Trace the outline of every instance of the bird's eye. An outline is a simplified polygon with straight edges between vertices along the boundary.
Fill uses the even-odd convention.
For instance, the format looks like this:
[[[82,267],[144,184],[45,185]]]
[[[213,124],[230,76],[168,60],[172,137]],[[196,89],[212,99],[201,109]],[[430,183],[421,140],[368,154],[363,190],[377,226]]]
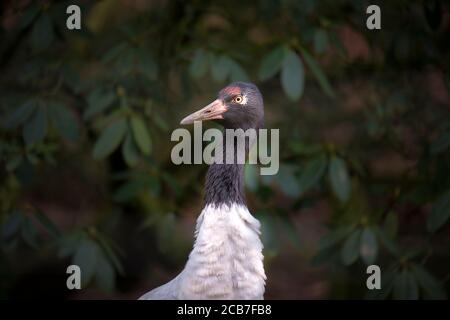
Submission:
[[[241,104],[243,101],[243,97],[241,95],[237,95],[239,96],[234,97],[233,102],[236,103]]]

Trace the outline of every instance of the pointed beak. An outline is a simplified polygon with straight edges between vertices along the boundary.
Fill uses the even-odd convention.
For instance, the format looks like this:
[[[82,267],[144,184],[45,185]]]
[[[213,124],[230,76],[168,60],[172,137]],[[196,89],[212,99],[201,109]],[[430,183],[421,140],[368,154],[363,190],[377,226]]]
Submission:
[[[194,121],[204,121],[218,119],[223,119],[223,114],[228,110],[221,100],[217,99],[205,107],[191,114],[183,119],[179,124],[185,125],[194,123]]]

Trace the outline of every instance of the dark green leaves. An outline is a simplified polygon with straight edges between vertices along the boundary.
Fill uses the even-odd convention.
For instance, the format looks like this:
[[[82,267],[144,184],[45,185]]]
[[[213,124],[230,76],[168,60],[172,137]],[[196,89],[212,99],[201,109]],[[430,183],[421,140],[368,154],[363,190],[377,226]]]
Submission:
[[[150,53],[146,50],[141,49],[139,52],[138,56],[140,63],[140,72],[144,74],[148,79],[149,80],[153,81],[157,79],[158,71],[158,66]]]
[[[209,63],[209,56],[205,51],[200,49],[196,51],[189,67],[189,72],[192,77],[196,79],[197,79],[205,75],[208,69]]]
[[[270,52],[263,58],[258,74],[259,78],[263,81],[273,77],[281,68],[281,83],[284,91],[291,100],[296,101],[301,97],[304,89],[305,74],[302,60],[294,50],[284,46],[278,46]],[[330,97],[334,97],[334,92],[324,72],[314,58],[305,48],[301,47],[300,50],[303,60],[311,71],[324,92]],[[316,50],[325,51],[327,44],[327,37],[325,32],[320,30],[316,34],[315,40]]]
[[[333,191],[337,197],[341,202],[346,202],[349,198],[351,191],[351,183],[345,162],[344,160],[336,156],[333,156],[330,161],[329,168],[329,177],[331,185]]]
[[[295,167],[286,164],[282,164],[276,177],[276,181],[277,181],[282,191],[287,195],[293,198],[298,197],[301,191],[301,186],[297,180],[295,173]]]
[[[437,199],[436,203],[433,205],[431,213],[427,216],[427,227],[430,232],[435,232],[441,227],[449,220],[450,216],[450,191],[445,193]]]
[[[217,55],[212,52],[210,52],[200,49],[196,51],[189,67],[189,73],[194,79],[198,79],[206,75],[209,69],[213,79],[218,82],[222,82],[227,79],[230,81],[249,81],[249,78],[246,72],[238,62],[226,54]]]
[[[419,295],[419,291],[418,286],[413,274],[407,269],[404,269],[401,273],[397,274],[394,279],[393,297],[394,299],[409,300],[414,300],[418,299]]]
[[[370,265],[374,263],[376,259],[378,251],[378,245],[375,233],[374,232],[371,228],[365,228],[362,232],[361,236],[360,249],[360,255],[364,262],[368,265]]]
[[[214,62],[211,66],[211,74],[214,80],[218,82],[222,82],[226,80],[230,73],[230,65],[231,65],[229,57],[225,55],[221,55],[217,57],[216,58]]]
[[[259,78],[262,82],[272,77],[280,71],[283,61],[286,48],[282,46],[278,46],[270,52],[263,58],[262,63],[259,70]]]
[[[284,58],[282,66],[281,75],[281,82],[283,89],[288,97],[293,101],[297,101],[301,96],[303,92],[304,88],[304,69],[303,64],[300,58],[293,50],[287,49]]]
[[[319,54],[323,53],[327,50],[329,42],[328,35],[326,31],[322,29],[317,29],[314,34],[314,51]]]
[[[87,99],[88,103],[88,107],[85,111],[83,115],[84,119],[88,119],[97,114],[104,111],[115,101],[116,97],[115,93],[111,91],[107,91],[102,89],[96,89],[90,93]]]
[[[48,217],[46,214],[38,210],[39,211],[36,211],[34,215],[39,222],[45,229],[54,239],[58,239],[61,235],[60,231],[56,226]]]
[[[434,154],[438,154],[443,152],[450,147],[450,132],[447,132],[442,135],[435,141],[431,144],[431,153]]]
[[[74,115],[67,107],[60,103],[51,103],[48,107],[49,112],[51,121],[53,126],[57,129],[60,135],[67,140],[74,141],[78,139],[79,135],[78,121]]]
[[[16,244],[17,240],[21,239],[32,248],[38,248],[40,238],[36,224],[37,221],[53,239],[59,238],[60,232],[50,219],[42,212],[39,210],[31,210],[31,211],[26,214],[19,210],[16,210],[9,215],[5,222],[2,223],[1,235],[4,242],[9,243]]]
[[[342,243],[340,250],[340,258],[342,263],[347,266],[356,262],[360,256],[367,265],[373,264],[376,260],[378,249],[378,244],[376,235],[372,227],[359,228],[357,229],[350,227],[341,227],[336,230],[331,232],[320,240],[319,245],[319,254],[324,253],[331,255],[333,251],[337,250],[339,244]]]
[[[112,153],[118,146],[121,142],[125,134],[127,127],[126,119],[121,118],[115,121],[103,130],[99,138],[95,144],[93,152],[93,157],[96,159],[102,159],[106,157]]]
[[[259,78],[263,81],[272,77],[281,70],[281,84],[284,91],[289,98],[293,101],[297,101],[302,95],[304,88],[304,69],[302,61],[296,52],[285,46],[278,46],[266,55],[263,59],[258,74]]]
[[[245,183],[246,187],[253,192],[257,191],[259,183],[259,179],[258,168],[256,165],[252,164],[246,164],[245,167],[244,175]]]
[[[416,265],[412,265],[412,272],[416,278],[419,285],[423,291],[425,298],[430,299],[446,299],[446,295],[442,287],[436,279],[426,270],[422,266]]]
[[[305,62],[319,83],[319,84],[324,92],[330,97],[334,97],[334,92],[326,76],[323,72],[319,65],[313,57],[313,56],[309,54],[307,50],[303,49],[302,50],[302,55]]]
[[[230,60],[230,80],[233,81],[241,81],[248,82],[249,80],[249,78],[246,72],[241,66],[240,64],[233,60]]]
[[[91,280],[95,273],[97,265],[97,261],[99,254],[99,248],[97,244],[88,238],[83,238],[77,249],[73,258],[73,264],[79,266],[81,270],[81,283],[82,287],[86,287],[86,286]]]
[[[47,126],[48,122],[47,117],[47,109],[45,106],[39,105],[34,111],[29,120],[24,126],[23,131],[23,136],[26,144],[29,145],[42,141],[46,134]]]
[[[16,108],[8,115],[6,119],[3,123],[4,127],[9,129],[13,129],[17,127],[22,124],[28,119],[35,109],[37,103],[33,100],[27,100],[20,106]]]
[[[72,256],[72,263],[80,267],[81,271],[81,285],[83,289],[95,281],[98,287],[105,291],[110,291],[114,289],[116,273],[123,273],[123,267],[117,255],[118,250],[111,241],[95,229],[87,231],[77,231],[69,234],[60,239],[59,244],[59,252],[60,256]]]
[[[49,120],[53,126],[63,138],[73,141],[79,138],[79,134],[78,121],[70,109],[59,102],[52,102],[29,100],[22,105],[10,114],[5,122],[5,127],[12,129],[23,124],[23,129],[22,133],[26,144],[31,145],[42,141],[46,135],[48,127]]]
[[[410,265],[399,268],[394,265],[388,271],[384,272],[381,278],[381,288],[380,292],[374,292],[374,298],[386,299],[391,294],[393,299],[406,300],[416,300],[420,298],[431,299],[446,299],[446,295],[442,287],[436,279],[423,267],[417,264],[410,264]]]
[[[345,241],[341,250],[341,259],[343,264],[346,265],[350,265],[354,263],[357,259],[359,254],[360,242],[361,231],[359,230],[355,230]]]
[[[19,231],[23,222],[24,218],[24,216],[18,211],[14,211],[6,220],[2,225],[2,239],[6,241],[10,241]]]
[[[129,131],[126,136],[125,140],[122,145],[122,154],[126,163],[131,167],[134,167],[137,163],[139,159],[139,153],[131,133]]]
[[[133,116],[131,119],[131,124],[133,135],[137,145],[143,154],[147,155],[150,154],[151,148],[151,139],[144,121],[142,117],[138,116]]]
[[[301,194],[305,192],[316,184],[320,180],[324,173],[327,165],[326,161],[326,157],[324,155],[320,155],[307,162],[305,167],[301,172],[299,183],[301,191]]]
[[[32,47],[38,50],[43,50],[49,47],[53,41],[55,36],[53,28],[53,23],[48,13],[42,13],[35,23],[32,30],[31,35],[31,41]]]

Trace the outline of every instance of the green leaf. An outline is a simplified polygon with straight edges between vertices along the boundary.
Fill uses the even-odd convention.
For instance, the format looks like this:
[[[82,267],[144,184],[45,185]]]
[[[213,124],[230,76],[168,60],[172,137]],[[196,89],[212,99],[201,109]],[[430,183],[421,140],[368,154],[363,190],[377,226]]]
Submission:
[[[21,228],[21,233],[22,237],[24,240],[29,246],[33,248],[37,248],[38,247],[37,242],[37,231],[31,219],[27,218],[26,217],[23,221]]]
[[[134,198],[137,194],[143,190],[146,186],[145,182],[139,179],[135,179],[128,181],[120,186],[115,192],[113,195],[113,199],[118,202],[126,202]]]
[[[302,61],[296,53],[289,49],[287,49],[284,57],[281,74],[281,82],[283,89],[286,94],[291,100],[296,101],[301,97],[304,89],[304,69]]]
[[[133,167],[136,165],[139,159],[139,154],[136,145],[132,136],[131,132],[128,132],[124,141],[122,144],[122,154],[124,158],[124,159],[128,166]]]
[[[88,103],[88,107],[83,114],[83,118],[86,120],[99,113],[104,111],[115,101],[116,97],[115,93],[111,91],[106,91],[102,89],[97,89],[92,91],[89,95],[87,99]]]
[[[344,160],[334,155],[330,161],[329,170],[329,177],[332,189],[337,197],[341,202],[345,202],[349,199],[351,191],[351,184],[349,176],[346,165]]]
[[[176,195],[176,196],[180,196],[182,194],[182,190],[177,180],[177,179],[174,178],[173,175],[167,172],[165,172],[162,174],[162,178],[164,181],[169,187]]]
[[[418,286],[413,274],[407,270],[405,268],[401,273],[396,275],[394,281],[394,286],[393,297],[394,299],[409,300],[417,300],[419,297],[419,293]]]
[[[31,33],[31,43],[33,48],[39,50],[43,50],[49,47],[52,43],[55,37],[51,18],[48,13],[43,13],[37,20],[34,25],[33,29]]]
[[[25,122],[31,115],[35,109],[36,107],[36,102],[33,100],[26,100],[22,105],[17,108],[10,114],[8,116],[4,122],[3,120],[3,124],[5,128],[10,129],[14,129]]]
[[[40,7],[38,4],[34,3],[32,4],[31,4],[23,14],[20,19],[20,28],[23,29],[29,26],[34,20],[38,15],[40,12]]]
[[[247,164],[245,165],[244,174],[245,184],[250,191],[255,192],[257,191],[259,183],[258,167],[256,165],[252,164]]]
[[[12,239],[19,231],[24,220],[24,216],[18,211],[14,211],[2,225],[2,238],[6,241],[8,241]]]
[[[431,144],[431,153],[433,154],[437,154],[441,153],[450,147],[450,132],[446,132],[435,141]]]
[[[279,243],[278,238],[276,234],[275,226],[276,222],[272,214],[263,212],[258,215],[258,219],[261,223],[261,235],[263,244],[265,250],[269,250],[273,254],[277,254],[279,247]]]
[[[345,241],[341,250],[341,259],[343,263],[343,264],[347,266],[352,264],[357,260],[359,251],[361,230],[355,230]]]
[[[153,121],[159,129],[163,131],[167,131],[169,130],[169,126],[166,121],[165,121],[163,117],[162,117],[157,113],[153,113],[152,118]]]
[[[387,234],[392,238],[393,238],[396,236],[398,229],[398,216],[396,212],[392,211],[391,211],[387,214],[383,227]]]
[[[76,231],[68,234],[63,235],[62,237],[58,239],[58,256],[62,258],[70,256],[74,254],[77,250],[79,246],[81,240],[84,235],[84,233],[80,231]]]
[[[298,197],[301,192],[301,187],[295,176],[295,167],[285,164],[281,164],[277,175],[276,180],[282,191],[287,195],[293,198]]]
[[[204,50],[200,49],[196,51],[189,67],[189,72],[192,77],[196,79],[197,79],[205,75],[208,69],[209,61],[208,61],[209,56]]]
[[[108,52],[103,55],[102,60],[103,63],[108,63],[112,61],[118,57],[124,50],[128,48],[128,44],[124,42],[122,43],[120,43],[109,50]]]
[[[151,55],[145,50],[141,50],[139,55],[140,59],[140,66],[141,70],[140,70],[148,79],[152,81],[157,80],[158,71],[158,67],[155,61]]]
[[[278,220],[280,223],[282,232],[287,235],[288,238],[292,244],[296,249],[300,249],[301,245],[297,230],[296,230],[294,222],[290,218],[289,216],[285,214],[286,215],[277,216]]]
[[[361,235],[360,250],[360,255],[364,262],[368,265],[369,265],[373,264],[376,260],[377,255],[378,251],[378,243],[375,234],[371,228],[365,228],[362,233]]]
[[[39,142],[43,140],[46,134],[47,126],[47,110],[44,106],[40,106],[36,108],[36,109],[30,119],[28,120],[23,129],[23,136],[26,144],[29,145]]]
[[[89,283],[93,277],[96,271],[97,266],[98,258],[101,253],[100,249],[96,243],[91,240],[87,238],[83,238],[79,244],[77,249],[73,258],[73,264],[78,265],[81,270],[81,281],[82,287],[86,287]]]
[[[47,232],[54,238],[56,239],[60,237],[61,236],[61,232],[60,231],[48,217],[48,216],[39,210],[37,211],[36,211],[34,215],[37,219],[44,227]]]
[[[147,155],[150,154],[151,150],[151,139],[145,123],[142,117],[137,115],[138,116],[133,116],[131,119],[131,126],[133,133],[133,135],[137,145],[143,154]]]
[[[97,258],[97,262],[95,276],[96,284],[103,290],[107,292],[113,292],[115,285],[115,273],[113,267],[108,259],[103,255],[105,254],[100,254]]]
[[[378,237],[385,248],[392,254],[397,257],[400,255],[400,251],[398,247],[391,236],[384,230],[380,228],[376,228],[375,230],[376,230]]]
[[[125,119],[121,118],[111,124],[103,130],[99,138],[95,144],[93,151],[93,155],[94,159],[102,159],[106,157],[112,153],[118,147],[122,140],[126,132],[127,124]]]
[[[115,269],[119,274],[123,275],[125,274],[123,266],[116,253],[114,249],[113,248],[114,243],[109,239],[100,234],[98,236],[99,242],[103,249],[106,256],[110,261],[113,265]],[[118,249],[116,246],[116,251],[118,251]]]
[[[137,54],[137,50],[133,47],[127,47],[117,58],[115,62],[115,69],[116,71],[119,75],[128,76],[130,72],[136,71],[135,70]]]
[[[320,146],[316,145],[308,145],[298,141],[292,141],[289,145],[293,152],[299,155],[303,155],[310,156],[318,154],[322,149]]]
[[[211,66],[211,73],[214,80],[218,82],[223,82],[229,76],[231,67],[230,58],[225,55],[220,55]]]
[[[259,76],[258,76],[261,81],[264,81],[274,76],[278,72],[280,71],[282,64],[286,48],[282,46],[278,46],[270,52],[263,58],[259,72]]]
[[[241,66],[240,64],[239,64],[235,61],[231,59],[230,60],[230,80],[233,81],[239,81],[248,82],[249,80],[249,78],[246,72]]]
[[[319,54],[323,53],[327,50],[329,41],[328,39],[328,35],[326,31],[322,29],[317,29],[314,34],[314,51]]]
[[[59,103],[50,103],[49,106],[49,113],[52,124],[58,131],[61,136],[66,139],[72,141],[76,141],[79,137],[79,131],[78,122],[76,118],[72,112],[68,108],[63,105]]]
[[[393,270],[389,270],[385,272],[384,272],[381,277],[381,289],[373,290],[368,290],[368,292],[366,296],[368,299],[381,299],[381,300],[385,299],[389,296],[393,289],[394,285],[395,274]]]
[[[7,161],[6,166],[6,170],[9,172],[11,172],[18,168],[22,162],[24,158],[22,154],[18,154],[14,155],[10,158]]]
[[[335,246],[347,236],[352,230],[353,229],[349,226],[345,226],[347,227],[340,227],[335,230],[331,231],[319,240],[319,251],[321,251]]]
[[[423,290],[425,294],[425,298],[430,299],[446,299],[446,294],[442,287],[439,283],[429,272],[419,265],[412,265],[412,271],[416,278],[419,285]]]
[[[433,206],[431,212],[427,218],[427,227],[429,232],[435,232],[445,224],[450,217],[450,190],[439,197]]]
[[[311,71],[319,83],[322,89],[328,96],[333,97],[335,96],[334,90],[332,88],[326,76],[323,72],[319,65],[313,57],[304,49],[302,49],[302,52],[303,58],[308,67]]]
[[[324,155],[320,155],[307,162],[307,163],[300,176],[299,185],[300,185],[301,193],[305,193],[309,189],[315,185],[316,185],[323,175],[325,171],[327,163],[326,162],[326,158]]]

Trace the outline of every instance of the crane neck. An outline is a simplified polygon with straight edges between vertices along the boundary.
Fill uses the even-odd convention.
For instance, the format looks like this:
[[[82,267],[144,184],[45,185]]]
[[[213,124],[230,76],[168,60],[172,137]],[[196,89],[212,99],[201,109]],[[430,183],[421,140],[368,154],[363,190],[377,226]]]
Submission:
[[[229,137],[223,132],[223,151],[222,163],[212,163],[209,168],[206,175],[205,190],[205,205],[211,204],[217,206],[221,204],[225,204],[229,206],[233,204],[237,204],[246,205],[244,185],[244,162],[248,155],[248,152],[251,146],[255,141],[251,140],[247,137],[244,138],[244,143],[239,143],[238,139]]]

